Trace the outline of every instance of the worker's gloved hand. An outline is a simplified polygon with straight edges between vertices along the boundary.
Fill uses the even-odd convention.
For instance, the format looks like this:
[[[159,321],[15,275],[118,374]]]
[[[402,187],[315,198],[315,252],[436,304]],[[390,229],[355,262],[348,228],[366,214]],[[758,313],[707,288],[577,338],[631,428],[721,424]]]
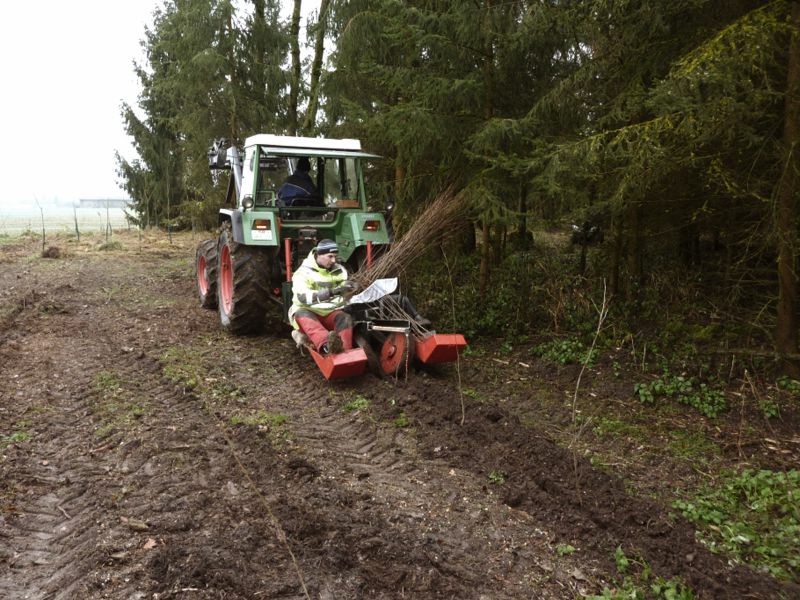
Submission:
[[[340,296],[346,294],[350,295],[350,294],[354,293],[357,288],[356,284],[352,282],[346,282],[340,286],[333,288],[326,288],[317,292],[317,300],[324,303],[334,296]]]
[[[333,289],[332,292],[333,295],[337,295],[352,294],[356,292],[359,286],[354,282],[347,281],[342,285]]]

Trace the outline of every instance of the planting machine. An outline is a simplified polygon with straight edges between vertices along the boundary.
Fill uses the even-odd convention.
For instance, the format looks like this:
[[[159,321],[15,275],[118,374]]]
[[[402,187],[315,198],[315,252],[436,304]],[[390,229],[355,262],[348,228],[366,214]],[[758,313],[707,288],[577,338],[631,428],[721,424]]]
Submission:
[[[243,152],[221,140],[208,151],[211,170],[231,170],[225,206],[219,210],[219,237],[200,242],[196,254],[196,283],[202,307],[217,308],[222,326],[233,334],[246,334],[262,330],[269,303],[279,304],[285,321],[292,302],[292,273],[322,238],[336,240],[340,259],[351,273],[365,267],[391,242],[383,213],[368,209],[362,163],[379,158],[362,151],[359,140],[293,137],[261,134],[247,138]],[[428,364],[454,361],[466,343],[461,334],[439,334],[421,325],[402,312],[392,309],[395,303],[379,300],[392,292],[392,283],[381,279],[346,308],[354,316],[356,348],[340,354],[322,355],[309,348],[310,354],[327,380],[359,375],[368,369],[384,375],[403,373],[414,360]],[[311,176],[319,193],[306,197],[295,197],[290,206],[278,206],[278,190],[303,157],[310,158]]]

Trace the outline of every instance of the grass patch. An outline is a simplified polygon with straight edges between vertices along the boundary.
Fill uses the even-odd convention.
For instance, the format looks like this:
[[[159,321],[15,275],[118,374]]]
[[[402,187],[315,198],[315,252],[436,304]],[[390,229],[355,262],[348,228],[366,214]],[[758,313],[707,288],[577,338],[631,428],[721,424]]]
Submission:
[[[368,408],[370,404],[368,399],[358,394],[355,398],[349,401],[343,405],[342,410],[346,412],[353,412],[360,411],[364,410]]]
[[[696,595],[679,578],[667,579],[655,576],[646,561],[628,557],[619,546],[615,552],[615,562],[618,573],[623,576],[622,581],[614,587],[604,588],[601,594],[584,596],[584,600],[694,600]]]
[[[223,372],[216,367],[207,368],[204,363],[204,349],[173,347],[166,350],[160,358],[163,374],[169,380],[182,385],[186,390],[193,391],[211,400],[240,400],[242,396],[241,390],[235,385],[229,382]]]
[[[130,384],[122,379],[116,372],[104,370],[97,373],[93,379],[93,387],[96,397],[92,410],[101,424],[95,431],[96,435],[102,439],[107,437],[115,431],[130,429],[135,426],[136,422],[147,413],[146,407],[131,397]]]
[[[552,362],[563,365],[572,364],[583,364],[585,361],[589,366],[593,365],[597,357],[597,350],[595,349],[590,352],[588,348],[579,340],[573,338],[562,340],[555,340],[535,346],[531,350],[532,354]]]
[[[501,485],[505,483],[505,475],[503,472],[496,470],[492,470],[487,477],[490,484],[497,485]]]
[[[670,439],[667,446],[674,457],[692,460],[699,460],[705,464],[712,458],[719,455],[719,448],[717,444],[707,438],[703,432],[690,432],[682,430],[673,430],[669,432]]]
[[[288,429],[289,419],[287,415],[265,411],[259,411],[253,414],[243,415],[234,415],[229,418],[230,425],[235,426],[246,426],[255,427],[260,430],[268,432],[271,444],[275,447],[287,442],[290,438]]]
[[[647,435],[646,429],[640,426],[610,417],[599,417],[593,428],[595,434],[602,437],[618,438],[623,437],[634,439],[645,439]]]
[[[401,411],[398,417],[395,418],[392,424],[393,427],[398,428],[405,428],[410,425],[410,421],[407,415],[404,411]]]
[[[576,548],[569,544],[559,544],[556,548],[556,552],[558,556],[567,556],[572,554],[576,552]]]
[[[239,425],[260,426],[274,428],[282,427],[288,423],[289,419],[287,415],[265,411],[259,411],[252,415],[233,415],[230,419],[231,425]]]
[[[473,388],[462,388],[462,394],[467,397],[475,401],[479,402],[483,402],[483,398],[479,392]]]
[[[16,431],[8,435],[0,436],[0,451],[4,450],[12,444],[16,444],[28,441],[31,437],[31,434],[26,431]]]
[[[766,470],[756,471],[747,469],[739,473],[727,470],[715,486],[709,486],[701,490],[694,498],[674,501],[673,506],[699,527],[698,537],[711,551],[731,556],[737,561],[749,564],[782,579],[800,581],[800,471],[779,472]]]
[[[120,251],[125,249],[121,242],[114,240],[109,240],[109,241],[101,243],[97,248],[98,251]]]

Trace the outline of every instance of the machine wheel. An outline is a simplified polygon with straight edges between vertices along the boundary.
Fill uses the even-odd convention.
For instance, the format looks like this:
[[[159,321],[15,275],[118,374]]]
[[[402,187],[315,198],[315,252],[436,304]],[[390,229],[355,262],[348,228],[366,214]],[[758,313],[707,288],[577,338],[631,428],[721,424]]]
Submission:
[[[243,245],[234,241],[230,225],[225,223],[221,231],[218,244],[218,309],[222,326],[232,333],[239,335],[255,333],[263,329],[270,291],[269,287],[270,257],[266,251],[260,248]]]
[[[196,281],[201,307],[212,309],[217,307],[217,272],[218,268],[217,245],[217,241],[212,239],[201,241],[196,252]]]
[[[381,373],[388,376],[401,376],[405,375],[414,358],[414,352],[415,340],[411,334],[407,335],[403,333],[392,332],[388,334],[380,349],[379,364]]]

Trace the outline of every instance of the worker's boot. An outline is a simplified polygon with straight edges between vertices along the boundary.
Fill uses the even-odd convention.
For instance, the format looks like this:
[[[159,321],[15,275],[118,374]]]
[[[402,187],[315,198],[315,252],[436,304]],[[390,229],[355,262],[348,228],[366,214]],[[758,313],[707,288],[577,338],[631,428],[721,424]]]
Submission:
[[[421,327],[425,329],[429,329],[432,325],[431,321],[425,317],[421,315],[417,314],[414,318],[415,322]]]
[[[326,348],[329,354],[338,354],[344,352],[344,345],[342,339],[337,332],[334,330],[329,332],[328,336],[327,341],[323,346],[323,348]]]

